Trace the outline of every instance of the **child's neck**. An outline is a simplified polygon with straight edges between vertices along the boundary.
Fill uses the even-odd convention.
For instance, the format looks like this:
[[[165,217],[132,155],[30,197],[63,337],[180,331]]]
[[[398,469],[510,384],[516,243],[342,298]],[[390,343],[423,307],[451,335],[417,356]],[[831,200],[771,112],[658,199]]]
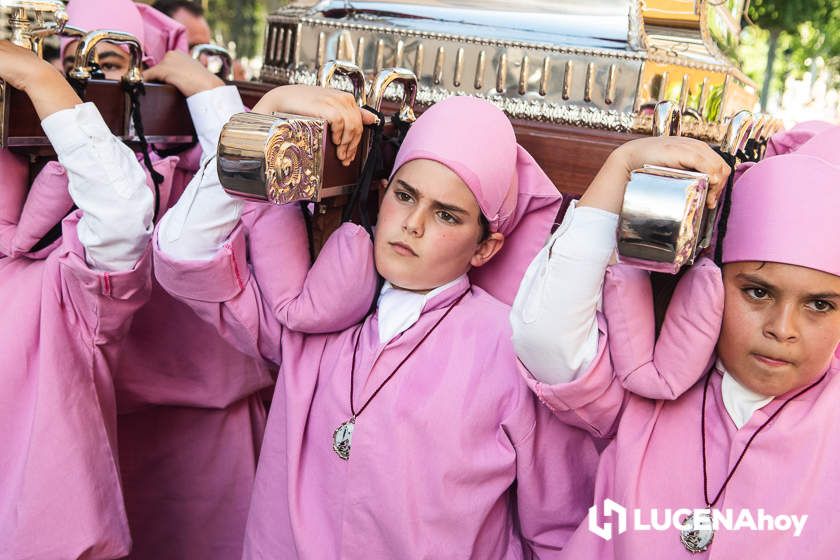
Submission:
[[[408,288],[404,288],[398,285],[389,282],[392,288],[420,295],[425,295],[432,291],[434,288],[419,290],[413,290]]]
[[[397,284],[386,279],[387,283],[391,288],[420,295],[426,295],[434,291],[437,292],[449,287],[458,282],[463,275],[459,275],[458,277],[439,285],[431,288],[418,290],[416,289],[411,289],[402,287]]]

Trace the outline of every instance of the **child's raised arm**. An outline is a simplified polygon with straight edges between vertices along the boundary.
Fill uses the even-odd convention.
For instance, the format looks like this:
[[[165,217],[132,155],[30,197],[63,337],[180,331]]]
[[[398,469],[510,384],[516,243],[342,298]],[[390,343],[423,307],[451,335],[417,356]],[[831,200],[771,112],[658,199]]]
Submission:
[[[191,306],[243,352],[280,362],[279,347],[284,329],[325,332],[346,328],[362,319],[371,302],[376,283],[371,244],[366,232],[352,225],[343,226],[326,246],[310,271],[308,241],[299,208],[248,204],[227,195],[221,187],[215,164],[215,143],[210,147],[208,139],[217,141],[218,135],[205,134],[198,130],[208,156],[178,202],[164,217],[159,226],[155,245],[157,279],[169,292]],[[360,109],[350,95],[336,90],[302,86],[286,86],[270,91],[254,108],[261,112],[293,112],[320,116],[328,120],[334,133],[339,130],[339,155],[351,159],[355,156],[364,122],[372,122],[375,116]],[[224,121],[236,112],[233,104],[229,104]],[[352,298],[347,290],[335,290],[338,284],[352,287]]]
[[[612,353],[618,349],[610,341],[611,319],[600,308],[606,270],[615,251],[617,221],[630,172],[646,163],[664,166],[693,169],[709,175],[711,187],[710,204],[715,204],[729,171],[724,161],[704,143],[690,139],[669,137],[636,140],[623,145],[612,153],[578,204],[571,207],[561,226],[529,268],[513,307],[512,318],[516,351],[528,372],[526,378],[543,401],[561,417],[602,437],[610,433],[620,412],[625,396],[621,381],[615,374]],[[647,277],[630,276],[631,289],[643,293]]]
[[[87,264],[96,270],[110,272],[130,270],[146,250],[152,231],[151,223],[154,198],[146,183],[144,173],[130,149],[113,136],[94,105],[82,102],[61,74],[48,63],[29,51],[6,41],[0,41],[0,77],[10,85],[26,93],[33,105],[68,177],[70,194],[74,202],[83,212],[76,228],[79,240],[84,247]]]
[[[608,268],[604,289],[603,311],[609,326],[609,347],[614,371],[623,387],[640,396],[653,399],[674,400],[697,382],[711,367],[722,322],[723,308],[723,283],[720,269],[708,258],[702,258],[689,268],[678,282],[668,307],[659,335],[655,335],[654,307],[650,281],[647,272],[627,265],[616,265]]]

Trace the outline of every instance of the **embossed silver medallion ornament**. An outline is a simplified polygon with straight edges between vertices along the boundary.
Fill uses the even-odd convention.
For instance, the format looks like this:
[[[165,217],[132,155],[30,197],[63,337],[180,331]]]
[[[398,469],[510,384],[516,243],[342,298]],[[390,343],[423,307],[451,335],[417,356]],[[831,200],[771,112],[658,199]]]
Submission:
[[[687,550],[693,553],[697,553],[706,551],[712,542],[714,537],[714,531],[712,523],[711,510],[697,510],[682,521],[684,527],[680,533],[680,540]]]
[[[333,449],[340,458],[345,460],[349,459],[350,450],[351,448],[353,431],[355,426],[355,417],[351,417],[349,420],[343,423],[334,431],[333,438]]]

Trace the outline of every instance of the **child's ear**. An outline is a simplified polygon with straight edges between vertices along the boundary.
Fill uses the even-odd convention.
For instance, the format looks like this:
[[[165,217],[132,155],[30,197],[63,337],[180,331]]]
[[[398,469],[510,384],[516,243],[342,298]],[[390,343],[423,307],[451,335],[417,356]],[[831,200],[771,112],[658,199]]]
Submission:
[[[505,238],[503,234],[496,232],[488,236],[484,241],[480,242],[470,262],[472,267],[481,267],[492,259],[502,248],[504,244]]]

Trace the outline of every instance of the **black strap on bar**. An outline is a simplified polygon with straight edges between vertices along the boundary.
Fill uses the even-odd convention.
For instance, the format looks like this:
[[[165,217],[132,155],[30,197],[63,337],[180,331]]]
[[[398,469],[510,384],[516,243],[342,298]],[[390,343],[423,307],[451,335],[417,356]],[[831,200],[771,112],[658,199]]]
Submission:
[[[739,156],[726,153],[715,147],[715,151],[726,161],[730,168],[730,173],[724,188],[720,211],[720,215],[717,226],[717,238],[714,253],[714,262],[720,267],[722,265],[723,240],[726,233],[728,220],[730,212],[735,169]],[[739,155],[745,156],[744,152],[739,152]]]
[[[368,154],[356,185],[353,190],[342,214],[342,222],[353,221],[355,216],[358,222],[368,233],[372,237],[372,225],[367,206],[371,185],[376,175],[382,174],[383,160],[382,146],[384,134],[384,117],[381,113],[368,106],[363,108],[375,114],[379,119],[378,123],[364,126],[371,131],[371,137],[368,143]],[[360,145],[360,150],[365,147]]]
[[[154,169],[151,159],[149,145],[145,136],[144,128],[140,108],[140,102],[141,96],[145,94],[145,90],[143,82],[133,83],[123,80],[122,85],[129,97],[130,103],[130,115],[137,136],[138,136],[144,163],[151,176],[155,190],[155,203],[153,219],[153,223],[157,221],[160,211],[160,185],[163,183],[164,177]]]

